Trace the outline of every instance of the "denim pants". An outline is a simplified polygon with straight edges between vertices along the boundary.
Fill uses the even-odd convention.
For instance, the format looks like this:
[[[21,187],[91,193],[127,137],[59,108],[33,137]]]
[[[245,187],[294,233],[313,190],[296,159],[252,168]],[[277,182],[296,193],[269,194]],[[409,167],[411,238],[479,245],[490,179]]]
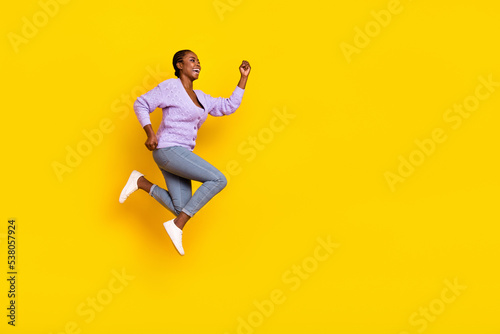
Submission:
[[[153,157],[161,171],[165,179],[168,191],[156,185],[152,186],[149,194],[170,211],[177,216],[181,211],[191,217],[199,211],[203,206],[226,186],[227,181],[223,173],[222,173],[206,161],[186,148],[177,146],[157,149],[153,151]],[[202,182],[202,184],[192,195],[192,189],[191,180]]]

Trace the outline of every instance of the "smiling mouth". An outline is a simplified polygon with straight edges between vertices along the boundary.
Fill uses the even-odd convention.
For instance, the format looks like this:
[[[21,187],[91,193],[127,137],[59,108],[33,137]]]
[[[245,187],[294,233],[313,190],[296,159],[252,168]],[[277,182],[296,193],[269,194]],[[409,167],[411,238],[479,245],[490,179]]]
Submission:
[[[200,73],[200,69],[195,69],[193,70],[194,72],[199,74]]]

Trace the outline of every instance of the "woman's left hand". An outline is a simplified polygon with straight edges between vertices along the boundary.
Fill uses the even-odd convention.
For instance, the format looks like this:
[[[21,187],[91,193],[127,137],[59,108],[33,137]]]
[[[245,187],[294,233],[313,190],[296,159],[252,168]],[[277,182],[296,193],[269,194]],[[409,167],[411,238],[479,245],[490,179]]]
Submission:
[[[249,62],[245,60],[243,60],[242,63],[239,68],[242,76],[247,77],[249,75],[251,68]]]

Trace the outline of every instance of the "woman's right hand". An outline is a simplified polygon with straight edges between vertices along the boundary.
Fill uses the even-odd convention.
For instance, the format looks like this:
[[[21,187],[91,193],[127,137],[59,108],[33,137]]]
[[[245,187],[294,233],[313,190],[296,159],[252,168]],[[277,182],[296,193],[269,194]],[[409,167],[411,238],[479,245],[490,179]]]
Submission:
[[[157,137],[153,129],[151,124],[146,124],[143,129],[145,130],[147,137],[145,144],[148,149],[148,150],[152,151],[157,148],[158,142]]]
[[[149,135],[145,143],[146,147],[151,151],[155,150],[158,144],[158,142],[156,134],[153,133]]]

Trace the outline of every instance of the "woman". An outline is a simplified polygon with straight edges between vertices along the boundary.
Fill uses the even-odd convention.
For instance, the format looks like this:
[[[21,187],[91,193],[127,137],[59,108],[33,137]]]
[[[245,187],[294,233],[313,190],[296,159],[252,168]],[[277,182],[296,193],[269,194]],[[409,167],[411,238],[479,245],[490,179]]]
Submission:
[[[161,204],[177,216],[163,224],[179,254],[184,255],[182,243],[182,231],[187,222],[212,198],[226,186],[227,182],[225,176],[213,166],[192,152],[195,146],[198,128],[204,123],[208,114],[215,116],[224,116],[235,112],[241,102],[249,73],[251,68],[247,61],[243,61],[239,68],[241,75],[239,82],[230,98],[214,98],[198,90],[193,90],[193,81],[198,79],[201,69],[200,62],[196,54],[189,50],[181,50],[173,56],[173,65],[177,79],[167,79],[150,91],[137,98],[134,104],[134,110],[141,125],[147,134],[146,147],[153,152],[153,158],[163,174],[168,191],[150,182],[139,171],[133,171],[121,193],[119,201],[123,203],[129,195],[139,189],[146,191]],[[157,133],[154,133],[149,116],[159,106],[163,112],[162,121]],[[202,182],[201,186],[192,194],[191,180]]]

